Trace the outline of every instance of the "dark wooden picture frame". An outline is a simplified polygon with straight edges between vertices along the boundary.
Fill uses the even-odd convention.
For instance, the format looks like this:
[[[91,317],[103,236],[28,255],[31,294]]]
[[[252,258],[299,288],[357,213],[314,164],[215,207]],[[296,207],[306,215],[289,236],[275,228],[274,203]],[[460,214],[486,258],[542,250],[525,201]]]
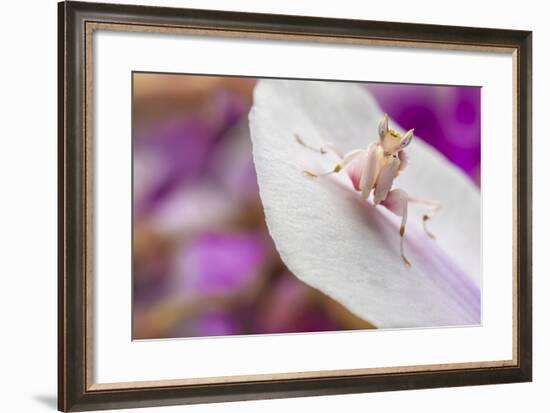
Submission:
[[[58,4],[58,94],[58,122],[59,130],[58,153],[59,252],[58,367],[58,406],[60,411],[75,411],[306,396],[518,382],[531,381],[532,372],[531,212],[532,208],[531,137],[532,132],[531,109],[532,32],[521,31],[319,18],[92,3],[63,2]],[[490,51],[507,50],[513,52],[516,78],[515,125],[516,162],[515,201],[515,310],[514,337],[515,359],[512,363],[474,364],[436,369],[391,371],[374,374],[339,375],[319,377],[285,377],[272,380],[203,384],[154,383],[134,387],[98,386],[92,383],[91,332],[91,304],[92,188],[91,119],[90,52],[93,30],[103,27],[123,31],[184,32],[198,30],[233,36],[255,36],[328,42],[374,43],[403,46],[485,50]]]

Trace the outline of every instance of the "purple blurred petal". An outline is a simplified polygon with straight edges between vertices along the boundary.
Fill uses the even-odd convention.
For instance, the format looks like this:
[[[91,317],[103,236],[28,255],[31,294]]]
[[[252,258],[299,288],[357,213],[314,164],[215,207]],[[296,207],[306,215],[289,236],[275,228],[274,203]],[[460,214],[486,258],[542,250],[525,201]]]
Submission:
[[[238,320],[232,315],[230,313],[219,311],[208,311],[189,319],[186,318],[179,322],[170,329],[169,336],[190,337],[221,336],[237,334],[240,332],[240,328]]]
[[[334,331],[339,329],[339,326],[331,320],[324,310],[318,303],[311,299],[311,289],[305,284],[300,281],[290,273],[286,272],[279,276],[275,283],[270,289],[270,293],[264,302],[261,304],[260,311],[256,313],[256,322],[255,331],[262,333],[277,333]]]
[[[227,196],[233,196],[235,202],[242,203],[245,201],[251,201],[259,204],[259,198],[256,174],[252,157],[252,145],[249,133],[248,122],[241,122],[226,135],[223,140],[215,148],[209,160],[211,174],[227,192]]]
[[[179,268],[179,286],[181,291],[201,293],[207,295],[226,295],[238,292],[252,282],[258,276],[266,258],[267,246],[262,236],[257,233],[207,233],[194,240],[191,244],[184,247]]]
[[[194,322],[196,331],[195,335],[200,336],[214,336],[233,335],[239,331],[238,324],[234,318],[227,313],[221,312],[209,312],[204,314]]]
[[[145,129],[136,130],[134,139],[135,145],[134,149],[135,159],[142,159],[141,153],[147,153],[147,162],[135,162],[134,167],[134,174],[139,178],[150,174],[154,177],[147,188],[139,187],[141,197],[135,200],[134,211],[137,216],[148,213],[157,206],[160,201],[181,185],[205,174],[208,169],[208,160],[211,152],[216,144],[228,130],[235,126],[245,113],[246,109],[240,97],[227,91],[220,91],[207,102],[205,111],[186,118],[173,120]]]
[[[176,237],[187,237],[199,231],[204,231],[218,227],[239,213],[239,204],[229,199],[227,192],[214,183],[204,182],[206,180],[199,180],[196,184],[191,183],[176,190],[161,203],[152,214],[153,225],[159,233],[172,235]]]

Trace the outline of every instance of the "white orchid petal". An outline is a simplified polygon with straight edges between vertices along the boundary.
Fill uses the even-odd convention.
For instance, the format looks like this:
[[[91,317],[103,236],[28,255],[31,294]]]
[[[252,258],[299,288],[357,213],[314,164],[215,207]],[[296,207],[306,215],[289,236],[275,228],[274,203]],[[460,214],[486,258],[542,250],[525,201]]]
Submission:
[[[322,155],[298,144],[292,137],[296,134],[313,147],[320,147],[330,141],[344,152],[365,147],[377,138],[378,124],[383,114],[372,97],[360,86],[348,83],[275,80],[260,80],[256,87],[250,121],[254,160],[268,227],[283,261],[297,277],[343,304],[356,314],[380,327],[412,327],[480,324],[479,261],[479,192],[463,174],[434,150],[416,138],[409,147],[410,167],[395,180],[394,188],[401,188],[412,196],[440,201],[442,206],[441,214],[430,221],[432,232],[438,236],[438,241],[431,240],[421,229],[422,208],[410,204],[405,243],[405,251],[412,264],[411,269],[404,266],[399,253],[399,218],[382,206],[375,206],[361,199],[345,172],[316,179],[303,177],[302,170],[331,171],[339,159],[329,153]]]

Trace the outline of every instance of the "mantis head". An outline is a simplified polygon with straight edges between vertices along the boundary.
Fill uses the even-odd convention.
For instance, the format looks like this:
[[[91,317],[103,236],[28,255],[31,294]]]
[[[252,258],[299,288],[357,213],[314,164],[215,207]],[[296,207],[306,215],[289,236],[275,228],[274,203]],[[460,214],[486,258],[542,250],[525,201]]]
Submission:
[[[384,151],[385,155],[391,155],[395,154],[403,149],[410,144],[414,134],[414,129],[411,129],[402,135],[388,127],[388,116],[386,113],[381,121],[380,121],[378,129],[379,134],[380,144]]]

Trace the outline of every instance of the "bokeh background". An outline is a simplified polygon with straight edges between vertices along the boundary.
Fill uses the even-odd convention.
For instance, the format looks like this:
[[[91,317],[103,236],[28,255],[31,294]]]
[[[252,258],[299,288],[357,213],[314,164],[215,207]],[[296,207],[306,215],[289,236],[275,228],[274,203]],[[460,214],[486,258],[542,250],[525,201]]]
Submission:
[[[326,331],[375,328],[366,320],[362,320],[322,293],[304,284],[291,274],[280,259],[266,228],[254,170],[247,117],[251,105],[255,78],[133,73],[133,338],[139,339]],[[480,175],[480,88],[390,84],[362,84],[376,99],[383,110],[404,129],[415,128],[415,134],[437,149],[479,185]]]

